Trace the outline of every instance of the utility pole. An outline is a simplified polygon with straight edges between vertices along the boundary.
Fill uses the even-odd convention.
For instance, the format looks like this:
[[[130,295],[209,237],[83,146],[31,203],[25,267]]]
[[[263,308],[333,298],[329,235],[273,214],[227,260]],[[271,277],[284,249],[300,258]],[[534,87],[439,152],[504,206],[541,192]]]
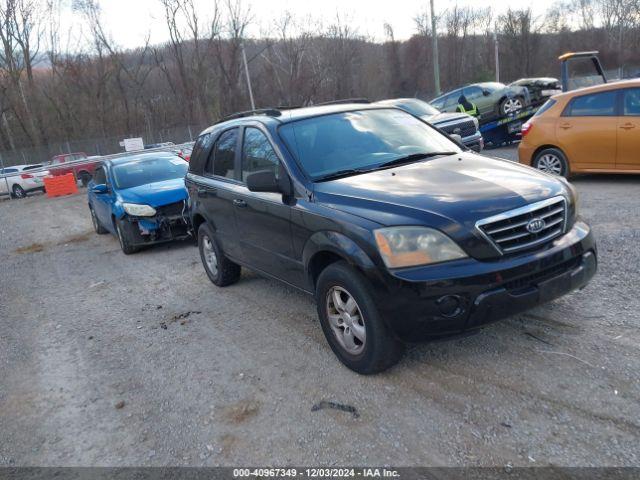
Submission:
[[[497,25],[496,23],[494,30],[494,45],[495,67],[495,72],[496,82],[500,82],[500,78],[499,55],[499,44],[497,32]]]
[[[251,109],[255,111],[255,106],[250,77],[249,72],[248,65],[245,48],[244,43],[241,43],[241,47],[244,67],[246,78],[247,85],[250,98],[251,105]]]
[[[435,95],[439,96],[441,92],[440,85],[440,81],[438,53],[438,48],[437,33],[435,11],[434,4],[434,0],[430,0],[431,18],[433,50],[433,63],[434,75]]]

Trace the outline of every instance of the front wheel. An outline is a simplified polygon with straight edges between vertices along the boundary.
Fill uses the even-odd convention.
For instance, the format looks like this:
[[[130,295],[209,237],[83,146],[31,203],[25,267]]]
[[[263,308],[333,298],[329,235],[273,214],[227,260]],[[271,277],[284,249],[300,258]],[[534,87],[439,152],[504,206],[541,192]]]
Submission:
[[[384,322],[373,299],[370,287],[363,276],[344,262],[337,262],[327,267],[319,276],[316,289],[316,299],[319,318],[325,336],[332,350],[344,365],[359,374],[373,374],[386,370],[398,362],[404,352],[404,345],[392,336]]]
[[[554,175],[568,177],[570,172],[566,156],[559,149],[553,148],[548,148],[539,152],[535,157],[533,163],[533,167],[543,172]]]
[[[115,222],[116,230],[119,242],[123,253],[127,255],[135,253],[139,251],[140,247],[133,245],[131,240],[132,234],[131,230],[133,226],[125,219],[116,219]]]

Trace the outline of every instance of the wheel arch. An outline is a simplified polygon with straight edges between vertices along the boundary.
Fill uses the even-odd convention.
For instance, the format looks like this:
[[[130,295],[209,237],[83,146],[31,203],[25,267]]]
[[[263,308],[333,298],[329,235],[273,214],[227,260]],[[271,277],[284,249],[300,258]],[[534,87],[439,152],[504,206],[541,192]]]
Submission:
[[[319,274],[328,266],[338,261],[344,261],[371,280],[375,280],[380,274],[378,269],[368,254],[352,239],[341,233],[333,231],[315,232],[308,240],[303,250],[302,258],[305,272],[309,287],[314,291]]]

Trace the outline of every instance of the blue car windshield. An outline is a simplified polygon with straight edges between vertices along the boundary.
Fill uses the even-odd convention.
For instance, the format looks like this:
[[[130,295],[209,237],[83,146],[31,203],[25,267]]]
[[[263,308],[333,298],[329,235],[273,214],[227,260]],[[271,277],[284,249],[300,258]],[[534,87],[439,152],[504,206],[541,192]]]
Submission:
[[[343,112],[304,119],[285,124],[279,128],[280,134],[302,168],[312,180],[319,180],[345,170],[372,170],[386,163],[412,155],[433,154],[440,152],[452,152],[457,153],[462,150],[447,137],[413,116],[399,109],[368,109],[359,111]]]
[[[188,169],[188,163],[175,155],[170,157],[162,157],[147,159],[134,160],[130,162],[115,165],[113,169],[113,173],[116,186],[120,189],[126,189],[146,184],[185,177]]]

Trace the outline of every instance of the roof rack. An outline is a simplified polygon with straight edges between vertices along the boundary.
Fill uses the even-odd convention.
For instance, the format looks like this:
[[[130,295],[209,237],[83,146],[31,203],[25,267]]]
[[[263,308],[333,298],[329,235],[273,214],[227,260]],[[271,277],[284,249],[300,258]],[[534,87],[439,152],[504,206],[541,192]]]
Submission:
[[[338,105],[343,104],[358,103],[367,104],[371,103],[369,99],[365,98],[348,98],[346,99],[342,99],[314,104],[309,106],[317,106]]]
[[[258,109],[239,112],[223,117],[218,123],[229,120],[251,116],[256,115],[264,115],[274,117],[278,117],[282,115],[281,110],[274,108],[266,108],[262,109]]]

